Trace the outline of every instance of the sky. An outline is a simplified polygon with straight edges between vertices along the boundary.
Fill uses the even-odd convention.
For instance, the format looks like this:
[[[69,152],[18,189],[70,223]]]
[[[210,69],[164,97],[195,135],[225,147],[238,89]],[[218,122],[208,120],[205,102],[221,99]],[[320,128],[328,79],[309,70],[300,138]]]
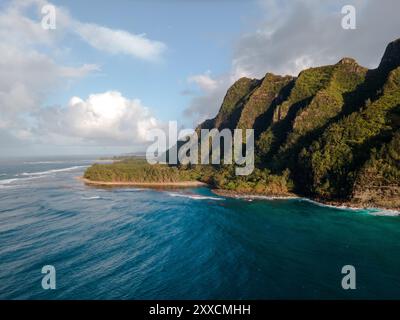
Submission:
[[[199,122],[216,115],[228,87],[241,77],[262,78],[267,72],[296,75],[304,68],[335,63],[345,56],[350,56],[366,67],[373,68],[377,66],[387,44],[400,37],[400,2],[396,0],[328,0],[324,1],[300,0],[215,1],[153,0],[78,1],[14,0],[0,0],[0,157],[93,154],[119,154],[146,150],[146,131],[155,128],[165,128],[169,121],[178,121],[180,128],[194,128]],[[346,30],[342,28],[342,6],[352,4],[356,10],[356,29]],[[55,10],[55,29],[43,28],[42,21],[48,12],[41,10],[51,4]]]

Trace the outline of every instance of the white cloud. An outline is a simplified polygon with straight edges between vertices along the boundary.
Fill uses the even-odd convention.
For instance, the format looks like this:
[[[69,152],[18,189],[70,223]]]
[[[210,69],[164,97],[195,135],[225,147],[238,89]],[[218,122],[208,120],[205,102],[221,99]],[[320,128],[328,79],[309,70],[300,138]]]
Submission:
[[[223,98],[231,82],[230,76],[224,75],[214,78],[209,70],[203,74],[195,75],[191,76],[187,79],[189,83],[194,83],[201,91],[200,95],[197,95],[192,98],[189,105],[184,112],[184,116],[194,119],[194,125],[198,125],[198,122],[203,121],[215,115],[219,108]]]
[[[149,39],[144,35],[140,35],[132,34],[123,30],[115,30],[94,24],[80,23],[75,23],[73,29],[78,34],[89,44],[93,47],[100,50],[114,54],[127,54],[145,60],[159,60],[166,49],[166,45],[159,41],[154,41]]]
[[[35,0],[23,1],[15,0],[10,2],[6,8],[6,12],[0,16],[0,36],[4,35],[8,38],[13,40],[13,45],[18,46],[22,44],[39,44],[52,45],[57,39],[61,39],[63,35],[69,32],[78,36],[89,45],[98,50],[113,54],[126,54],[143,60],[156,61],[160,59],[167,48],[166,44],[160,41],[150,39],[144,34],[136,34],[123,30],[114,29],[92,23],[86,23],[73,18],[66,8],[59,6],[55,6],[56,20],[56,29],[50,32],[42,28],[40,21],[43,16],[40,11],[43,6],[52,3],[45,0]],[[29,18],[25,13],[31,8],[35,8],[37,15],[37,20]]]
[[[361,64],[371,68],[376,67],[387,44],[400,36],[400,20],[398,16],[400,5],[399,0],[383,0],[379,1],[369,0],[327,0],[320,4],[310,0],[299,0],[287,2],[275,0],[266,0],[261,2],[261,7],[264,11],[264,19],[260,21],[258,31],[242,35],[236,44],[233,56],[232,69],[234,74],[238,69],[243,74],[254,77],[261,77],[267,72],[296,75],[303,69],[308,67],[335,63],[343,57],[350,56],[356,59]],[[341,26],[342,13],[340,8],[349,4],[355,6],[356,10],[357,25],[355,30],[344,30]]]
[[[218,82],[217,80],[212,78],[210,73],[209,71],[204,74],[195,75],[188,78],[188,82],[197,84],[202,90],[207,91],[211,91],[215,90],[218,86]]]
[[[38,126],[35,130],[44,141],[53,140],[52,143],[88,143],[94,145],[112,146],[115,145],[130,145],[132,146],[145,143],[146,131],[160,126],[161,125],[151,114],[148,108],[144,106],[140,100],[136,99],[131,100],[123,97],[121,93],[116,91],[109,91],[104,93],[92,94],[85,100],[78,97],[72,97],[66,107],[62,108],[50,108],[42,109],[38,115],[39,121]]]
[[[292,1],[270,0],[259,0],[260,9],[263,14],[255,31],[242,34],[234,44],[231,69],[225,74],[217,75],[218,82],[210,82],[213,90],[207,90],[206,85],[202,85],[202,94],[194,97],[189,104],[184,113],[196,122],[215,116],[221,105],[223,97],[228,87],[241,77],[261,78],[268,72],[284,75],[288,74],[296,76],[300,71],[309,67],[337,63],[342,57],[349,56],[355,58],[361,64],[370,68],[377,66],[388,43],[400,37],[400,20],[397,15],[400,10],[400,0],[350,0],[327,0],[317,4],[315,0],[298,0]],[[357,26],[356,30],[344,30],[341,26],[342,16],[341,11],[342,5],[352,4],[356,7]]]
[[[48,32],[41,27],[40,20],[37,21],[29,17],[26,13],[27,9],[33,5],[37,6],[38,9],[42,2],[43,1],[11,1],[7,5],[3,4],[2,12],[0,12],[0,37],[3,43],[5,39],[8,45],[18,48],[25,48],[34,45],[46,45],[48,46],[52,44],[54,40],[54,33]]]
[[[50,55],[59,36],[42,28],[40,22],[31,18],[26,11],[32,6],[38,6],[46,2],[33,0],[30,1],[13,1],[6,5],[4,3],[0,17],[0,112],[1,116],[0,129],[2,134],[7,131],[7,136],[14,136],[16,141],[29,140],[33,138],[30,129],[35,121],[33,114],[39,111],[47,95],[57,88],[63,81],[83,77],[94,71],[99,70],[98,66],[91,64],[85,64],[81,66],[70,66],[57,63]],[[0,139],[1,143],[6,140]]]
[[[11,141],[13,146],[37,143],[70,144],[78,142],[87,143],[99,143],[102,136],[106,143],[113,141],[119,143],[131,141],[142,141],[144,129],[154,126],[157,122],[139,100],[128,100],[116,91],[91,96],[85,101],[71,100],[69,106],[62,108],[57,107],[45,108],[44,103],[48,95],[72,80],[81,78],[100,70],[99,66],[89,63],[71,66],[60,63],[57,58],[64,47],[60,46],[67,33],[79,36],[89,45],[99,50],[114,54],[126,54],[140,59],[153,61],[159,59],[166,48],[163,43],[149,39],[144,35],[137,35],[121,30],[116,30],[94,24],[88,24],[74,19],[65,7],[56,7],[56,30],[44,30],[40,22],[42,17],[41,8],[50,2],[43,0],[16,0],[1,4],[0,23],[0,146],[9,146]]]
[[[95,71],[100,71],[101,69],[98,65],[94,64],[85,64],[81,66],[76,68],[77,67],[72,67],[60,66],[59,69],[59,73],[61,77],[68,78],[78,78],[83,77]]]
[[[85,65],[78,67],[74,67],[59,65],[52,59],[48,56],[29,47],[23,49],[14,47],[7,42],[7,38],[3,38],[0,44],[0,111],[1,115],[0,128],[8,129],[12,133],[13,131],[29,125],[26,120],[27,114],[37,111],[42,105],[47,94],[56,89],[62,82],[62,80],[82,77],[99,68],[94,65]]]

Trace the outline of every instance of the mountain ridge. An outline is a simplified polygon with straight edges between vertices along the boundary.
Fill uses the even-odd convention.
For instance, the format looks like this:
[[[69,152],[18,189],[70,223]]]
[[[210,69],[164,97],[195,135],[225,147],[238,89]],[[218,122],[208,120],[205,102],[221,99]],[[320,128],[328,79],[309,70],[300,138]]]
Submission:
[[[358,64],[355,59],[348,57],[341,58],[336,64],[311,68],[301,71],[297,77],[275,75],[268,72],[263,79],[241,78],[229,88],[220,110],[214,118],[204,121],[197,129],[227,128],[254,129],[256,140],[256,168],[267,170],[270,175],[285,176],[290,179],[295,193],[328,201],[348,201],[363,205],[382,205],[386,207],[400,207],[400,159],[389,155],[400,154],[399,146],[400,110],[400,38],[388,44],[378,68],[368,69]],[[216,187],[238,192],[256,192],[251,176],[246,178],[233,177],[228,169],[220,168],[214,180]],[[371,172],[379,172],[379,177],[371,177]],[[369,178],[369,184],[362,183],[367,174]],[[230,99],[233,91],[239,99]],[[391,193],[384,191],[390,185]],[[376,168],[378,163],[383,164],[382,168]]]
[[[92,181],[125,182],[161,182],[166,183],[198,180],[212,186],[216,193],[229,196],[244,195],[263,195],[272,197],[302,196],[326,203],[363,207],[376,207],[400,210],[400,38],[388,44],[378,68],[372,69],[365,68],[349,57],[342,58],[336,64],[309,68],[300,72],[297,77],[276,75],[269,72],[261,79],[240,78],[228,89],[216,116],[201,123],[196,129],[197,133],[202,129],[255,129],[255,167],[251,174],[244,176],[236,176],[235,165],[224,164],[214,165],[150,165],[144,160],[129,160],[107,165],[95,165],[86,170],[85,178]],[[186,144],[182,141],[178,141],[174,151]],[[171,149],[165,152],[167,157]]]

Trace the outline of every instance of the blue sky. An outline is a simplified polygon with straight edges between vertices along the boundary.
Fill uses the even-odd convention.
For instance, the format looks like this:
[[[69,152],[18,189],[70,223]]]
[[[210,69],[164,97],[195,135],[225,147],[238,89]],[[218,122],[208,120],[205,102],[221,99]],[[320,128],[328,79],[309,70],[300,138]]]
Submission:
[[[188,77],[210,71],[212,75],[229,72],[231,65],[232,46],[235,40],[251,23],[251,18],[257,16],[258,5],[254,2],[234,1],[206,2],[194,1],[159,1],[119,1],[115,2],[85,1],[54,1],[54,4],[67,7],[72,15],[81,21],[90,22],[116,29],[121,29],[137,34],[144,34],[151,39],[161,41],[168,46],[161,60],[153,63],[133,58],[127,55],[111,55],[92,48],[75,36],[70,37],[62,44],[71,49],[65,61],[74,64],[94,63],[101,66],[101,71],[76,82],[64,90],[59,90],[51,95],[45,103],[51,104],[66,104],[71,96],[86,97],[90,94],[112,90],[119,90],[126,98],[140,98],[146,106],[151,106],[156,116],[162,120],[182,119],[182,112],[189,103],[190,96],[182,94],[186,89],[196,90],[196,85],[187,81]],[[185,119],[187,123],[191,124],[190,119]]]
[[[292,0],[217,1],[183,0],[118,0],[114,1],[74,0],[0,0],[0,156],[31,156],[73,154],[115,154],[144,150],[146,146],[145,133],[154,128],[164,128],[169,120],[177,120],[180,127],[193,127],[200,122],[216,115],[228,87],[241,77],[262,78],[267,72],[296,75],[302,70],[309,67],[335,63],[345,56],[353,57],[362,65],[372,68],[376,67],[387,44],[400,36],[399,0]],[[352,4],[356,10],[357,26],[355,30],[344,30],[341,25],[343,5]],[[54,8],[56,15],[56,30],[48,29],[42,27],[42,9],[50,5]]]

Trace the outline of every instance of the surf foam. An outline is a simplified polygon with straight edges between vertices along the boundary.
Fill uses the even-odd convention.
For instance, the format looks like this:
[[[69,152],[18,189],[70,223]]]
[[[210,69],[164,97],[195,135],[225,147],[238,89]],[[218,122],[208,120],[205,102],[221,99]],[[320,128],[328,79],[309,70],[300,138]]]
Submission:
[[[175,197],[182,197],[191,199],[196,200],[216,200],[221,201],[219,200],[224,200],[224,198],[215,197],[209,196],[205,196],[193,194],[174,193],[168,193],[170,196]]]

